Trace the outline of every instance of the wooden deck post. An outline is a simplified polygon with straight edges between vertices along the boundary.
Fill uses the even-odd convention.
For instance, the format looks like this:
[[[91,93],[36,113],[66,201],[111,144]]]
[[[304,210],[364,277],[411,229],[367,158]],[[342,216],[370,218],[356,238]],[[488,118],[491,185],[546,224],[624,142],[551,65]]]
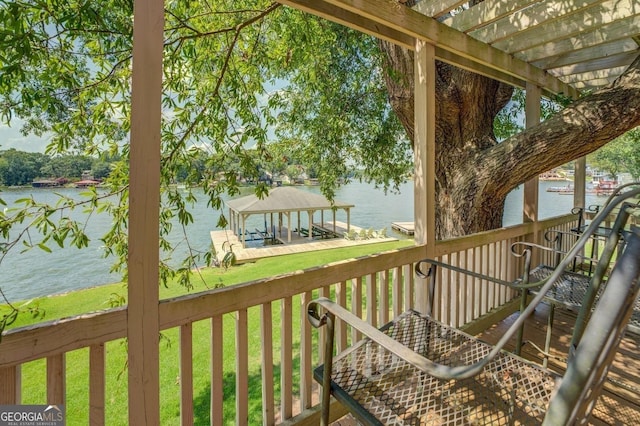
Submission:
[[[432,257],[435,252],[435,73],[435,47],[422,40],[416,40],[414,83],[415,121],[414,162],[414,213],[415,231],[414,236],[416,245],[425,245],[425,257]],[[426,280],[416,279],[415,308],[422,313],[427,312],[428,301]]]
[[[523,222],[538,222],[538,193],[539,179],[536,177],[524,183]],[[540,121],[540,112],[541,90],[539,87],[527,82],[526,87],[525,124],[526,128],[536,126]]]
[[[575,162],[574,169],[574,206],[584,208],[586,203],[586,156],[578,158]]]
[[[159,412],[159,293],[159,226],[161,105],[164,11],[163,0],[134,0],[134,9],[131,136],[130,149],[129,236],[128,270],[129,268],[127,323],[128,349],[128,375],[129,425],[160,425]]]

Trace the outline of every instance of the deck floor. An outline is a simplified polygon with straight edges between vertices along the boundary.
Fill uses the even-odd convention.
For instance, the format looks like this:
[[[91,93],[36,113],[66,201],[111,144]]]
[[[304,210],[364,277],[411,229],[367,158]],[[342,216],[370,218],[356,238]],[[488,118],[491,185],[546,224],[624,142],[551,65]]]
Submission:
[[[606,424],[617,425],[640,424],[640,336],[628,332],[622,342],[612,365],[605,388],[593,413],[593,418],[591,424],[597,425]],[[566,357],[573,325],[575,321],[575,313],[557,307],[555,312],[551,351],[552,354],[562,359]],[[547,304],[541,304],[528,320],[525,326],[525,341],[534,343],[539,347],[544,347],[545,334],[549,308]],[[517,314],[515,314],[487,330],[477,337],[491,344],[495,344],[515,319]],[[538,363],[542,363],[542,357],[536,348],[530,343],[526,343],[523,347],[522,356]],[[563,361],[552,358],[549,362],[549,368],[560,373],[567,367]],[[515,339],[512,340],[506,349],[513,350]]]

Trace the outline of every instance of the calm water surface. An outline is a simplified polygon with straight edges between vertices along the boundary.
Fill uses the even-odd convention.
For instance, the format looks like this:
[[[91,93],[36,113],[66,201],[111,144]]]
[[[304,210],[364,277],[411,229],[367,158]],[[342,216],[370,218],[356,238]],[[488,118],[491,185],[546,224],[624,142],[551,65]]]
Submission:
[[[20,254],[20,248],[9,253],[0,266],[0,287],[9,300],[13,301],[58,293],[120,281],[120,275],[109,272],[113,259],[104,258],[100,238],[110,225],[111,219],[107,214],[93,214],[87,221],[86,232],[91,240],[88,248],[80,250],[72,247],[60,248],[51,243],[52,254],[36,249]],[[351,223],[364,228],[386,228],[391,235],[391,222],[413,221],[413,186],[410,182],[403,185],[399,194],[390,193],[386,194],[370,185],[362,183],[351,183],[338,190],[336,199],[356,205],[351,211]],[[206,206],[206,201],[202,201],[191,208],[195,222],[186,229],[190,245],[198,250],[207,251],[211,244],[209,232],[215,228],[219,213]],[[558,186],[558,182],[541,182],[540,193],[541,219],[564,214],[571,210],[573,196],[546,192],[547,186]],[[0,196],[10,207],[18,199],[32,196],[38,201],[56,202],[57,198],[52,190],[27,188],[23,189],[4,189]],[[504,218],[504,225],[512,225],[522,222],[522,191],[520,187],[512,192],[507,199]],[[180,260],[186,251],[186,246],[181,228],[176,225],[170,239],[179,246],[173,259]],[[77,198],[80,190],[71,189],[56,189],[57,193]],[[262,217],[258,215],[248,227],[264,228]],[[603,203],[600,199],[588,196],[586,205]],[[320,193],[319,187],[299,187],[314,193]],[[340,210],[337,214],[337,220],[346,221],[346,214]],[[71,214],[78,219],[84,216],[80,210]],[[327,211],[324,220],[329,220],[331,216]]]

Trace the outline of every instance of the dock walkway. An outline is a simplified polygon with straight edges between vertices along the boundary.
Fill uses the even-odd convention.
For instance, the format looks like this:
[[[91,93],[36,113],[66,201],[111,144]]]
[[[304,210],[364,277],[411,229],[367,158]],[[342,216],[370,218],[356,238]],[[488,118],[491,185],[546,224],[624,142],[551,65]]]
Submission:
[[[335,228],[333,222],[320,224],[313,224],[313,228],[317,230],[325,230],[317,238],[311,239],[296,230],[291,231],[291,242],[287,242],[288,230],[285,226],[277,231],[275,236],[276,244],[264,244],[264,240],[247,241],[253,246],[242,248],[242,243],[233,232],[226,230],[211,231],[210,236],[219,259],[225,251],[222,246],[227,240],[236,255],[237,263],[251,262],[262,258],[303,252],[377,243],[397,240],[397,238],[387,236],[383,237],[347,239],[342,236],[347,232],[347,224],[337,221]],[[349,227],[358,234],[363,228],[352,225]],[[335,238],[327,238],[327,233],[339,235]],[[229,248],[227,243],[225,249]]]
[[[400,232],[407,235],[414,235],[415,230],[415,226],[414,222],[392,222],[391,226],[393,230]]]

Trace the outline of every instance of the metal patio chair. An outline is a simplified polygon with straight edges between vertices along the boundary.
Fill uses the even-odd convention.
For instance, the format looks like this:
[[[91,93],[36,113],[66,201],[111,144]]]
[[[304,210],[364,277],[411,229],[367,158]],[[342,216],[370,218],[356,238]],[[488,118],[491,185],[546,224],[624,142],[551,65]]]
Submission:
[[[640,229],[631,230],[627,243],[597,301],[595,309],[583,305],[590,315],[583,332],[569,358],[565,374],[561,377],[550,371],[502,349],[512,336],[518,332],[524,322],[571,263],[574,256],[582,250],[591,233],[610,210],[607,206],[596,218],[550,276],[537,294],[494,347],[460,331],[414,311],[406,312],[379,330],[328,299],[321,298],[311,302],[308,308],[308,318],[315,327],[328,326],[323,364],[314,371],[315,376],[322,384],[322,425],[328,424],[331,394],[350,410],[357,419],[367,424],[379,425],[510,424],[532,424],[559,425],[586,423],[597,398],[610,364],[630,316],[640,288]],[[334,325],[337,317],[365,335],[365,339],[334,357],[333,351]],[[425,265],[446,266],[440,262],[425,260]],[[485,279],[494,279],[466,270],[470,275]],[[433,296],[433,278],[428,292]]]
[[[621,195],[635,190],[640,189],[640,182],[631,182],[619,186],[608,196],[603,204],[592,204],[585,209],[578,207],[572,209],[571,213],[578,215],[578,222],[577,226],[571,229],[571,233],[575,236],[579,236],[587,227],[590,223],[589,218],[593,217],[604,207]],[[611,230],[609,218],[604,219],[605,224],[600,226],[594,233],[592,237],[592,244],[590,254],[591,260],[599,258],[599,250],[601,242],[605,242]],[[588,261],[588,274],[592,274],[592,268],[595,263],[592,261]],[[639,195],[636,195],[631,198],[635,198],[635,204],[640,203]],[[576,272],[575,261],[573,271]],[[561,239],[557,242],[561,243]]]
[[[568,269],[563,270],[559,277],[544,294],[544,300],[549,303],[549,314],[547,320],[547,332],[544,349],[538,347],[544,358],[543,366],[546,366],[550,353],[550,342],[556,306],[560,306],[579,313],[572,338],[574,347],[580,339],[590,313],[589,307],[593,305],[601,293],[616,252],[621,253],[631,233],[626,227],[628,219],[633,212],[640,212],[640,207],[635,199],[640,195],[640,184],[626,185],[626,188],[637,187],[638,189],[626,191],[614,198],[609,198],[604,206],[610,206],[606,211],[617,211],[616,218],[612,226],[602,227],[601,222],[609,219],[607,214],[600,215],[599,225],[590,229],[589,233],[592,244],[599,244],[600,239],[605,240],[604,248],[597,259],[579,256],[582,260],[587,259],[589,266],[587,274]],[[524,253],[525,261],[523,279],[523,285],[532,294],[538,294],[551,275],[560,263],[560,255],[565,254],[561,248],[561,239],[564,233],[557,231],[549,231],[555,237],[547,239],[557,242],[556,247],[548,247],[526,242],[515,243],[512,247],[514,254],[519,248]],[[553,254],[557,258],[553,266],[544,263],[531,268],[531,254],[535,249]],[[636,299],[627,328],[636,334],[640,333],[640,299]],[[516,353],[520,352],[522,344],[522,330],[518,337]],[[597,251],[592,251],[592,256],[597,256]],[[592,275],[592,264],[596,265]],[[583,305],[588,307],[581,311]]]

